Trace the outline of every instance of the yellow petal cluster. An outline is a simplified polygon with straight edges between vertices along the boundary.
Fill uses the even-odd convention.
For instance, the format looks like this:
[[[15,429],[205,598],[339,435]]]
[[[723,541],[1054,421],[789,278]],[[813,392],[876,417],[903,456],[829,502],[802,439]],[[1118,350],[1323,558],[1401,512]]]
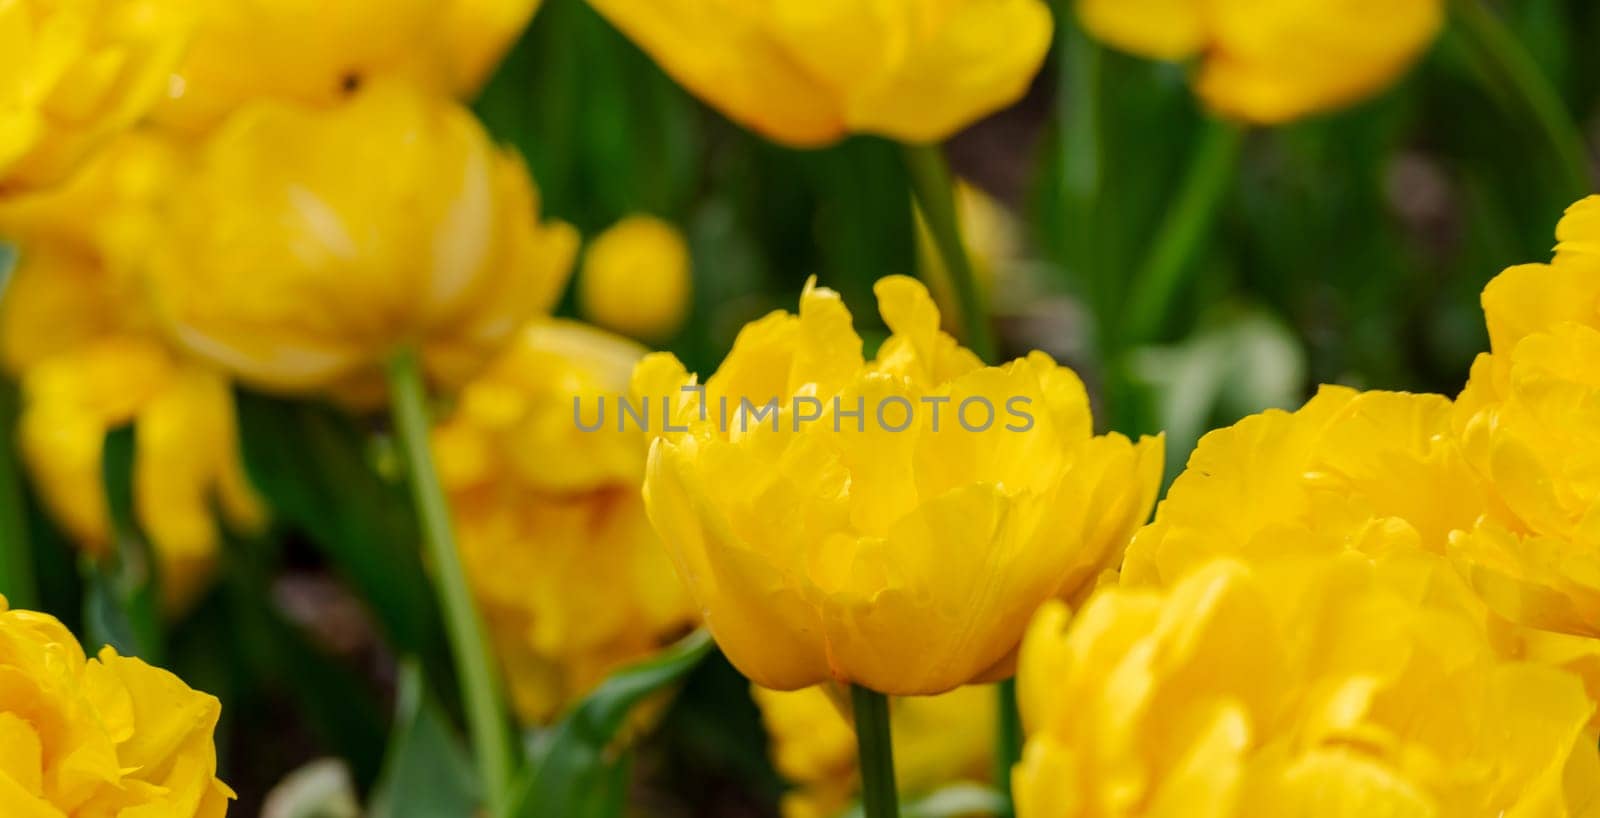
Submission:
[[[1354,104],[1391,86],[1432,42],[1444,23],[1444,0],[1284,0],[1264,3],[1257,0],[1076,0],[1077,11],[1085,28],[1101,41],[1136,54],[1162,60],[1197,60],[1195,88],[1207,105],[1223,115],[1261,124],[1276,124]]]
[[[1209,562],[1166,589],[1107,587],[1073,618],[1059,602],[1042,610],[1023,647],[1018,684],[1029,739],[1013,778],[1019,818],[1170,816],[1560,816],[1593,814],[1600,791],[1600,758],[1589,719],[1594,707],[1577,678],[1548,666],[1505,659],[1494,648],[1475,614],[1414,585],[1408,561],[1441,559],[1397,543],[1394,563],[1350,552],[1330,557],[1316,548],[1302,554],[1287,540],[1284,557],[1274,560]]]
[[[825,685],[785,693],[754,686],[752,692],[770,737],[771,752],[777,771],[795,788],[785,795],[782,804],[783,818],[830,818],[842,814],[859,793],[856,733]],[[992,775],[996,712],[994,688],[987,686],[967,686],[937,696],[898,698],[890,701],[897,787],[907,796],[916,797],[957,782],[987,783]]]
[[[717,0],[590,0],[591,5],[648,53],[680,83],[733,120],[779,142],[797,146],[822,146],[850,133],[869,133],[917,143],[940,141],[974,121],[1015,101],[1024,93],[1043,60],[1051,38],[1053,19],[1042,0],[783,0],[755,3]]]
[[[847,309],[835,292],[807,285],[798,315],[777,311],[745,327],[702,393],[681,389],[694,381],[671,355],[652,355],[636,369],[634,391],[669,416],[657,418],[644,492],[652,521],[706,616],[706,623],[731,662],[758,685],[788,691],[834,679],[895,695],[930,695],[1009,674],[1026,619],[1045,598],[1076,595],[1119,558],[1130,532],[1146,518],[1160,479],[1161,442],[1092,435],[1089,403],[1078,377],[1038,351],[1004,366],[988,367],[939,329],[939,313],[923,285],[904,277],[887,277],[876,284],[880,310],[892,334],[868,361]]]
[[[649,524],[639,492],[648,443],[640,429],[583,431],[574,424],[574,399],[588,403],[625,394],[633,367],[646,351],[631,342],[573,321],[545,320],[527,326],[490,368],[463,388],[456,411],[435,429],[433,444],[452,508],[464,567],[488,626],[520,718],[531,725],[548,722],[619,666],[636,661],[679,637],[694,624],[694,606]]]
[[[691,298],[691,263],[688,245],[681,233],[668,222],[649,216],[633,216],[621,220],[592,240],[587,250],[578,285],[578,300],[585,317],[602,327],[644,340],[663,340],[678,332],[688,314]]]
[[[57,184],[71,174],[92,151],[143,116],[166,89],[170,73],[182,55],[193,24],[188,4],[179,0],[16,0],[0,4],[0,194]]]
[[[330,107],[373,79],[402,77],[444,95],[469,96],[475,93],[536,11],[540,0],[342,0],[333,4],[308,0],[195,0],[198,23],[193,43],[175,77],[167,101],[155,112],[160,123],[186,131],[209,129],[243,104],[266,98]]]
[[[1253,564],[1279,558],[1287,548],[1309,549],[1329,559],[1348,553],[1378,558],[1398,549],[1431,559],[1412,563],[1411,581],[1434,597],[1451,601],[1483,622],[1504,655],[1533,659],[1579,673],[1593,691],[1600,693],[1600,642],[1511,626],[1501,618],[1514,612],[1512,603],[1487,597],[1485,583],[1466,580],[1482,566],[1465,566],[1463,536],[1477,530],[1500,531],[1507,514],[1502,490],[1469,460],[1470,450],[1455,430],[1463,409],[1442,396],[1375,391],[1361,392],[1344,387],[1326,386],[1297,412],[1270,410],[1204,436],[1157,510],[1154,521],[1137,532],[1127,550],[1120,578],[1128,587],[1170,587],[1220,557]],[[1582,563],[1569,561],[1548,570],[1570,575]],[[1458,567],[1437,560],[1449,554]],[[1512,616],[1523,624],[1540,624]]]
[[[578,239],[565,223],[540,224],[534,186],[519,158],[495,146],[478,122],[462,107],[399,83],[373,83],[336,109],[320,110],[267,101],[237,113],[207,141],[192,173],[178,187],[163,242],[150,265],[160,314],[187,348],[255,386],[285,392],[330,391],[355,402],[369,401],[380,392],[379,363],[403,345],[418,346],[429,375],[444,384],[459,384],[477,370],[528,318],[552,305],[568,273]]]
[[[24,403],[19,430],[21,451],[43,500],[74,540],[94,554],[104,553],[114,540],[101,466],[106,434],[131,423],[135,435],[134,496],[136,519],[156,551],[164,595],[169,610],[180,608],[205,587],[222,540],[215,514],[218,507],[234,526],[258,526],[264,514],[245,478],[239,456],[232,395],[225,377],[178,352],[159,332],[132,263],[150,247],[157,201],[175,176],[173,147],[157,138],[139,132],[118,139],[67,185],[10,200],[0,207],[0,235],[17,242],[20,256],[0,303],[0,360],[21,382]]]
[[[50,615],[11,609],[0,599],[0,754],[0,814],[22,818],[72,816],[79,818],[221,818],[234,794],[216,776],[216,755],[212,735],[221,710],[216,698],[190,689],[177,676],[106,648],[89,660],[72,634]]]
[[[1249,562],[1276,554],[1285,540],[1320,544],[1329,555],[1346,550],[1362,551],[1402,535],[1416,548],[1443,554],[1452,532],[1470,527],[1491,504],[1490,490],[1468,465],[1452,431],[1452,403],[1442,396],[1389,392],[1359,392],[1345,387],[1325,386],[1299,411],[1270,410],[1204,435],[1158,509],[1154,521],[1135,535],[1122,569],[1125,583],[1169,585],[1214,558],[1226,556]]]
[[[1600,636],[1600,251],[1600,196],[1575,204],[1557,230],[1560,242],[1554,263],[1509,268],[1488,285],[1482,295],[1493,349],[1475,362],[1470,380],[1458,401],[1456,419],[1467,458],[1493,487],[1501,511],[1458,534],[1452,548],[1481,595],[1500,613],[1523,624],[1563,633]]]

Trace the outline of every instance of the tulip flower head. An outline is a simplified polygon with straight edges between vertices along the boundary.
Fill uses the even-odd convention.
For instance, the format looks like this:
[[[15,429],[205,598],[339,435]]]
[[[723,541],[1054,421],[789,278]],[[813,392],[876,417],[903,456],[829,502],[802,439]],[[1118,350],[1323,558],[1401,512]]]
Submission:
[[[1086,30],[1111,46],[1146,57],[1165,60],[1198,59],[1195,81],[1197,93],[1217,113],[1255,123],[1276,124],[1354,104],[1389,87],[1433,41],[1444,23],[1444,0],[1298,0],[1265,3],[1252,0],[1077,0],[1077,11]]]
[[[758,686],[751,689],[770,737],[771,753],[777,769],[795,788],[782,799],[783,818],[831,818],[842,814],[856,796],[859,787],[855,731],[824,686],[778,693]],[[897,787],[909,796],[928,794],[941,787],[961,782],[987,783],[992,774],[996,708],[994,689],[988,686],[967,686],[938,696],[895,699],[891,703]]]
[[[649,443],[641,430],[581,432],[571,424],[574,397],[623,394],[635,363],[647,352],[631,342],[573,321],[545,320],[529,325],[487,370],[464,387],[455,413],[435,429],[433,445],[452,507],[462,561],[494,642],[518,716],[527,724],[547,723],[620,666],[642,659],[684,634],[694,623],[694,607],[648,521],[639,489]]]
[[[1019,664],[1019,696],[1029,737],[1013,781],[1018,818],[1132,818],[1136,816],[1583,815],[1600,792],[1600,758],[1589,719],[1594,707],[1578,678],[1556,668],[1501,657],[1473,612],[1414,587],[1412,561],[1443,558],[1402,547],[1377,560],[1358,554],[1291,556],[1248,564],[1226,559],[1205,564],[1166,590],[1105,587],[1072,619],[1060,603],[1043,608],[1029,632]]]
[[[173,146],[143,133],[120,137],[68,183],[0,204],[0,235],[18,244],[19,258],[0,304],[0,361],[20,382],[23,402],[18,432],[21,452],[46,507],[78,545],[94,556],[108,553],[115,539],[104,479],[104,439],[111,430],[131,424],[135,435],[134,514],[158,559],[163,597],[169,610],[181,609],[204,589],[223,540],[217,512],[232,526],[247,529],[260,525],[264,514],[240,463],[232,390],[223,374],[181,353],[164,337],[139,284],[137,262],[150,248],[158,202],[176,172]]]
[[[587,250],[578,284],[578,296],[584,316],[602,326],[638,339],[659,341],[671,337],[680,328],[691,306],[691,262],[688,246],[681,233],[667,222],[648,216],[634,216],[621,220],[593,240]]]
[[[324,107],[334,106],[371,81],[402,78],[444,95],[467,97],[474,95],[538,8],[539,0],[344,0],[332,4],[308,0],[196,0],[198,23],[193,43],[173,79],[168,99],[155,111],[161,124],[195,133],[215,126],[234,110],[253,101],[266,98]]]
[[[733,120],[773,140],[795,146],[824,146],[850,133],[870,133],[914,143],[940,142],[974,121],[1020,99],[1043,61],[1051,39],[1052,19],[1042,0],[892,0],[870,3],[835,0],[757,3],[692,0],[590,0],[591,5],[648,53],[679,82]]]
[[[728,659],[764,688],[792,690],[831,680],[894,695],[930,695],[1008,675],[1026,618],[1047,597],[1077,595],[1104,570],[1117,564],[1129,534],[1147,515],[1159,483],[1161,441],[1092,434],[1088,400],[1078,377],[1038,351],[1004,366],[987,367],[939,329],[939,313],[921,283],[891,276],[876,284],[881,313],[893,333],[869,362],[838,294],[808,284],[797,316],[778,311],[745,327],[718,371],[699,388],[674,357],[662,353],[645,359],[634,374],[634,393],[670,410],[658,419],[644,489],[649,514]]]
[[[1512,267],[1490,282],[1482,294],[1493,351],[1479,356],[1457,405],[1456,420],[1468,459],[1494,489],[1502,513],[1488,516],[1455,537],[1452,548],[1472,582],[1496,610],[1514,621],[1558,632],[1600,637],[1600,424],[1600,251],[1600,196],[1575,204],[1558,228],[1559,247],[1553,264]]]
[[[87,658],[75,637],[55,617],[31,611],[11,610],[0,596],[0,678],[6,679],[0,702],[0,812],[8,816],[158,816],[162,818],[222,818],[234,793],[216,777],[217,760],[213,737],[221,706],[216,698],[190,689],[177,676],[105,647],[96,658]]]
[[[401,85],[373,84],[342,107],[326,111],[267,101],[238,114],[207,141],[195,172],[176,192],[179,201],[151,269],[155,300],[176,337],[196,354],[260,388],[291,393],[330,391],[352,402],[372,402],[382,393],[381,362],[403,345],[416,345],[430,377],[456,386],[480,368],[530,317],[553,304],[567,275],[578,239],[564,223],[540,224],[534,186],[518,158],[497,148],[467,110]]]
[[[1442,396],[1387,392],[1359,392],[1345,387],[1325,386],[1297,412],[1270,410],[1204,435],[1158,509],[1154,521],[1135,535],[1122,569],[1125,582],[1169,586],[1197,566],[1222,555],[1248,562],[1276,555],[1285,539],[1320,543],[1331,553],[1391,546],[1398,532],[1415,548],[1443,554],[1452,532],[1469,527],[1490,506],[1489,489],[1465,461],[1451,429],[1452,402]]]
[[[184,49],[193,24],[187,4],[176,0],[18,0],[0,4],[0,155],[0,195],[44,187],[65,180],[94,151],[112,137],[130,127],[156,103]]]

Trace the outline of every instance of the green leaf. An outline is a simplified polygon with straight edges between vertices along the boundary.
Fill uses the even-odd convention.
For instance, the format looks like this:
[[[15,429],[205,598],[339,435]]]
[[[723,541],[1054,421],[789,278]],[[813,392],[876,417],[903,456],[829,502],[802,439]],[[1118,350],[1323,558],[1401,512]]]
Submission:
[[[712,651],[714,644],[708,633],[702,630],[689,635],[653,658],[612,675],[563,719],[543,742],[532,766],[519,785],[510,814],[515,818],[603,818],[622,815],[628,780],[629,754],[614,750],[615,741],[633,708],[647,697],[681,681]]]
[[[1136,349],[1132,366],[1137,377],[1155,398],[1156,416],[1167,434],[1167,473],[1169,481],[1181,470],[1196,442],[1207,429],[1232,423],[1246,415],[1270,408],[1291,408],[1299,404],[1304,392],[1307,365],[1304,351],[1294,334],[1278,320],[1260,310],[1246,310],[1199,332],[1177,345]]]
[[[427,668],[447,667],[436,608],[418,552],[419,535],[402,487],[384,480],[369,463],[364,433],[350,417],[329,407],[240,392],[238,399],[242,451],[248,473],[279,519],[305,532],[331,563],[336,573],[368,604],[397,651],[420,657]]]
[[[477,778],[459,737],[428,696],[422,670],[414,661],[402,664],[398,683],[395,723],[382,774],[372,796],[369,812],[370,818],[474,818],[482,801],[477,785]]]
[[[91,645],[111,645],[124,656],[136,656],[156,665],[163,664],[164,643],[160,607],[159,579],[153,554],[135,519],[132,481],[135,456],[135,430],[129,425],[110,432],[105,439],[102,454],[104,484],[114,540],[111,553],[102,560],[83,558],[80,569],[85,583],[85,626]]]
[[[288,774],[267,794],[262,807],[261,818],[362,818],[360,809],[348,768],[340,760],[323,758],[307,763]]]

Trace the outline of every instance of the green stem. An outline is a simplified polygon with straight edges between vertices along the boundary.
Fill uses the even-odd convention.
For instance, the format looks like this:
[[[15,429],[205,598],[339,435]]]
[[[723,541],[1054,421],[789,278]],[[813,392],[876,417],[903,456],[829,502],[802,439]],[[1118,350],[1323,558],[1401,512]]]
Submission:
[[[13,385],[0,383],[0,594],[6,597],[11,608],[36,609],[39,604],[34,576],[30,534],[28,529],[20,466],[14,442],[17,431],[18,399]]]
[[[426,388],[416,351],[406,348],[391,358],[387,371],[395,425],[401,448],[407,461],[410,486],[423,531],[424,544],[433,569],[434,586],[445,620],[455,664],[461,679],[466,716],[490,816],[503,817],[515,768],[513,743],[499,689],[499,683],[481,621],[475,607],[458,554],[447,502],[432,458]]]
[[[1588,150],[1581,132],[1574,122],[1565,104],[1534,58],[1499,17],[1481,0],[1458,0],[1455,18],[1476,60],[1488,79],[1511,91],[1506,98],[1520,102],[1523,110],[1509,112],[1525,117],[1534,123],[1542,134],[1558,164],[1559,172],[1565,183],[1571,186],[1568,197],[1569,202],[1582,197],[1594,190]]]
[[[904,155],[912,192],[950,277],[959,305],[966,344],[983,361],[993,363],[995,348],[985,295],[977,282],[969,254],[963,241],[955,201],[952,175],[938,145],[904,145]]]
[[[1006,806],[998,818],[1009,818],[1014,814],[1012,793],[1010,784],[1012,770],[1020,760],[1023,741],[1023,733],[1017,697],[1015,677],[1001,681],[996,687],[998,715],[997,728],[997,741],[995,749],[995,788],[1003,797]]]
[[[1135,277],[1120,332],[1120,349],[1127,349],[1154,339],[1164,323],[1187,269],[1207,232],[1211,229],[1232,177],[1242,142],[1243,130],[1235,124],[1216,119],[1207,120],[1201,141],[1177,196],[1155,239],[1150,252]]]
[[[884,695],[859,686],[851,686],[851,697],[857,738],[863,810],[864,818],[900,818],[893,755],[888,698]]]

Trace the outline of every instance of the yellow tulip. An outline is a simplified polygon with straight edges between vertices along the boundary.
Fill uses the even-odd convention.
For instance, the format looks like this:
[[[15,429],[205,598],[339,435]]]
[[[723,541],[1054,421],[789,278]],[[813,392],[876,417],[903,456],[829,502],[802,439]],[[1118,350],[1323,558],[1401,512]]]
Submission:
[[[188,39],[193,24],[186,4],[177,0],[17,0],[0,4],[0,121],[0,195],[60,183],[109,138],[133,125],[160,97]]]
[[[310,0],[197,0],[198,29],[190,50],[174,78],[168,100],[155,112],[162,124],[191,132],[212,127],[236,109],[262,97],[329,108],[374,79],[402,77],[443,94],[467,97],[475,94],[536,11],[540,0],[346,0],[331,4]]]
[[[467,110],[399,84],[373,84],[346,104],[329,112],[264,102],[236,115],[206,143],[193,176],[178,188],[163,240],[151,259],[153,293],[161,314],[184,346],[255,386],[287,393],[331,391],[353,402],[375,402],[383,392],[380,362],[404,345],[418,346],[429,375],[447,385],[459,384],[476,371],[528,318],[552,305],[568,272],[578,239],[568,224],[539,224],[536,193],[523,165],[513,154],[497,149]]]
[[[689,249],[682,235],[671,224],[649,216],[634,216],[619,221],[592,241],[586,252],[578,287],[579,304],[586,318],[608,329],[646,340],[664,340],[679,330],[691,306],[691,273]]]
[[[575,322],[548,319],[528,326],[487,371],[464,387],[456,412],[436,428],[433,444],[452,507],[463,564],[487,624],[520,718],[530,724],[547,723],[620,666],[642,659],[693,627],[694,608],[648,522],[639,492],[648,440],[639,430],[582,432],[573,424],[573,399],[624,394],[633,365],[646,351],[625,340]]]
[[[1360,391],[1326,385],[1296,413],[1270,410],[1204,436],[1158,509],[1154,521],[1135,535],[1122,570],[1127,583],[1169,585],[1215,557],[1227,556],[1248,562],[1276,554],[1284,539],[1321,543],[1328,553],[1386,547],[1400,534],[1415,548],[1443,554],[1452,532],[1470,527],[1491,505],[1490,490],[1466,462],[1451,428],[1451,402],[1442,396]]]
[[[1558,229],[1559,244],[1555,263],[1509,268],[1485,288],[1483,299],[1494,352],[1479,357],[1457,405],[1456,419],[1467,458],[1493,487],[1501,513],[1487,516],[1452,540],[1453,552],[1479,592],[1497,612],[1519,623],[1561,633],[1600,637],[1600,252],[1600,196],[1575,204]]]
[[[1195,87],[1207,106],[1224,115],[1262,124],[1275,124],[1351,105],[1391,86],[1435,39],[1444,20],[1444,0],[1287,0],[1265,3],[1254,0],[1077,0],[1077,11],[1086,30],[1109,45],[1139,55],[1161,60],[1199,59]]]
[[[1505,558],[1484,558],[1506,540],[1472,532],[1501,532],[1508,512],[1499,487],[1473,465],[1478,458],[1455,429],[1471,408],[1434,395],[1355,391],[1344,387],[1326,387],[1296,413],[1270,410],[1204,436],[1157,510],[1154,522],[1134,534],[1120,576],[1125,586],[1169,588],[1218,557],[1252,564],[1279,559],[1291,548],[1308,552],[1308,558],[1332,559],[1345,552],[1386,559],[1398,552],[1412,554],[1410,580],[1432,597],[1447,600],[1480,620],[1504,655],[1534,660],[1579,673],[1600,701],[1600,641],[1512,626],[1502,615],[1524,624],[1541,624],[1530,617],[1515,615],[1520,602],[1507,575],[1486,574],[1486,565],[1504,565]],[[1540,570],[1565,576],[1586,577],[1587,556],[1573,555]],[[1467,561],[1469,550],[1479,561]]]
[[[765,3],[708,3],[697,0],[590,0],[591,5],[648,53],[679,82],[733,120],[779,142],[797,146],[823,146],[849,133],[870,133],[916,143],[937,142],[1021,97],[1043,61],[1051,39],[1052,21],[1047,5],[1039,0],[887,0],[867,4],[845,0],[787,0]]]
[[[706,616],[707,625],[731,662],[758,685],[790,691],[832,679],[893,695],[930,695],[1008,675],[1027,616],[1047,597],[1077,595],[1103,571],[1117,564],[1129,533],[1146,517],[1159,483],[1161,441],[1092,435],[1088,400],[1078,377],[1038,351],[1005,366],[987,367],[940,330],[938,310],[921,284],[904,277],[888,277],[876,285],[881,312],[893,334],[868,362],[839,295],[808,284],[797,316],[778,311],[745,327],[721,367],[699,394],[680,390],[692,380],[672,355],[651,355],[634,373],[634,391],[658,411],[673,401],[670,418],[658,414],[644,491],[650,517]]]
[[[818,687],[783,693],[756,686],[752,690],[770,737],[771,751],[777,770],[796,788],[785,796],[782,807],[785,818],[832,818],[842,813],[856,796],[858,785],[856,733],[826,689]],[[941,787],[960,782],[988,783],[992,773],[996,707],[994,690],[987,686],[968,686],[937,696],[894,699],[891,703],[896,779],[900,791],[911,796],[926,795]]]
[[[22,383],[23,405],[19,431],[22,455],[46,506],[76,542],[93,554],[104,554],[114,540],[102,473],[103,442],[108,431],[131,423],[135,433],[134,511],[157,556],[167,609],[181,609],[205,588],[222,541],[214,510],[219,508],[230,523],[243,529],[258,526],[264,514],[242,471],[230,384],[220,374],[179,354],[161,335],[137,284],[136,261],[149,245],[158,194],[169,184],[173,173],[171,147],[141,134],[118,140],[66,185],[7,201],[0,209],[0,235],[18,243],[21,255],[0,305],[0,360]]]
[[[6,816],[151,816],[155,818],[221,818],[234,793],[216,777],[216,754],[212,736],[220,711],[218,699],[191,689],[176,676],[106,647],[97,658],[88,659],[74,636],[53,617],[32,611],[10,610],[0,596],[0,677],[5,679],[0,702],[0,810]]]
[[[1042,609],[1023,644],[1018,687],[1029,738],[1013,781],[1019,818],[1301,816],[1589,815],[1600,792],[1600,759],[1590,718],[1594,708],[1576,677],[1555,668],[1502,658],[1473,613],[1414,588],[1409,566],[1346,553],[1243,563],[1227,559],[1206,563],[1166,590],[1106,587],[1073,619],[1059,603]],[[1440,559],[1409,550],[1414,558]]]

